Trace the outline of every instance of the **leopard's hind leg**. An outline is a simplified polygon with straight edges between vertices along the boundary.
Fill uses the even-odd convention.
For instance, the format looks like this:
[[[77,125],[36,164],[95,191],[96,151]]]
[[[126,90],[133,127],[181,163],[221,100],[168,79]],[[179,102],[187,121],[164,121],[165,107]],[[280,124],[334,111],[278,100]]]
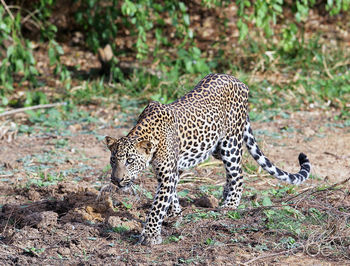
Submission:
[[[233,209],[238,207],[241,197],[243,189],[242,163],[243,139],[242,134],[238,135],[228,136],[220,142],[220,159],[223,161],[226,172],[226,183],[224,187],[223,194],[223,201],[222,208],[229,208]]]

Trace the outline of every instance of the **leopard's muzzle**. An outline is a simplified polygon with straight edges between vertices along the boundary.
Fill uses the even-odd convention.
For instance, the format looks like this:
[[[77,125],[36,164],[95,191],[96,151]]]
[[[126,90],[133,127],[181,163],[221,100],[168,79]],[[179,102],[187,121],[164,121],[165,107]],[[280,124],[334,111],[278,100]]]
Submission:
[[[111,178],[111,182],[115,185],[119,187],[117,188],[128,188],[132,185],[132,181],[130,179],[124,178],[120,178],[114,177],[112,174]]]

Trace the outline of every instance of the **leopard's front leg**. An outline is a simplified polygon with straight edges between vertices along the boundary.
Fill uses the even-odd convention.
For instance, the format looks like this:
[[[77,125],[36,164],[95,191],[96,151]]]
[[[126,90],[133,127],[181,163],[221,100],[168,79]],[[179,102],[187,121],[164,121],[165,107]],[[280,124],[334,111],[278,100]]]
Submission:
[[[158,188],[150,211],[147,217],[145,226],[141,234],[139,242],[145,245],[151,245],[158,244],[162,243],[161,232],[161,227],[170,205],[172,203],[175,191],[175,186],[176,174],[172,173],[162,177],[158,177]]]
[[[182,211],[181,207],[179,203],[179,199],[177,195],[177,189],[176,189],[178,182],[179,175],[176,175],[177,179],[175,181],[175,189],[173,195],[172,200],[168,209],[167,216],[168,220],[169,218],[173,218],[181,215]]]

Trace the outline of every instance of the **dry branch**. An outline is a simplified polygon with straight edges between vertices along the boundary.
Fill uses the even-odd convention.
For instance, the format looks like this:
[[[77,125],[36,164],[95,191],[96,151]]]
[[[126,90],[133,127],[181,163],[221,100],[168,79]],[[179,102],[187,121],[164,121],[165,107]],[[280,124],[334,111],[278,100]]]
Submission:
[[[51,108],[63,105],[67,105],[67,103],[65,102],[59,102],[61,103],[46,104],[33,106],[21,108],[16,109],[8,111],[6,111],[2,113],[0,113],[0,117],[2,117],[15,114],[18,113],[27,111],[32,110],[48,108]]]
[[[248,265],[255,261],[271,257],[284,255],[301,249],[302,248],[298,247],[293,249],[283,251],[276,253],[264,255],[254,258],[248,261],[243,263],[243,265]]]
[[[14,20],[14,17],[12,13],[8,7],[4,0],[1,0],[1,2],[3,5],[7,13],[8,13],[12,20]]]

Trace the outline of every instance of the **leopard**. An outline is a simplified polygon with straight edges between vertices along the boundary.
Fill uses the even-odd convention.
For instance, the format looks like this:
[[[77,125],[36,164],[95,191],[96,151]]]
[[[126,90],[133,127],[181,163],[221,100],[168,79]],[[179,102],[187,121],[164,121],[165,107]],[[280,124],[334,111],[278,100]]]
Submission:
[[[177,187],[181,173],[186,169],[193,167],[206,160],[211,156],[222,161],[226,174],[226,180],[223,190],[221,209],[236,209],[239,205],[243,189],[242,155],[244,143],[249,153],[261,167],[271,175],[282,181],[297,185],[305,181],[310,175],[311,165],[309,159],[304,153],[300,153],[298,158],[300,169],[298,173],[289,173],[275,166],[264,154],[259,147],[252,130],[248,112],[248,99],[249,87],[233,76],[226,74],[208,74],[193,89],[182,97],[169,104],[162,104],[156,101],[151,101],[139,116],[135,125],[126,136],[118,138],[106,136],[104,141],[111,153],[110,159],[111,171],[111,183],[120,189],[126,190],[131,186],[143,170],[151,165],[157,179],[157,187],[155,195],[139,238],[139,243],[150,246],[162,243],[161,231],[163,222],[166,217],[173,217],[180,216],[182,211],[177,193]]]

